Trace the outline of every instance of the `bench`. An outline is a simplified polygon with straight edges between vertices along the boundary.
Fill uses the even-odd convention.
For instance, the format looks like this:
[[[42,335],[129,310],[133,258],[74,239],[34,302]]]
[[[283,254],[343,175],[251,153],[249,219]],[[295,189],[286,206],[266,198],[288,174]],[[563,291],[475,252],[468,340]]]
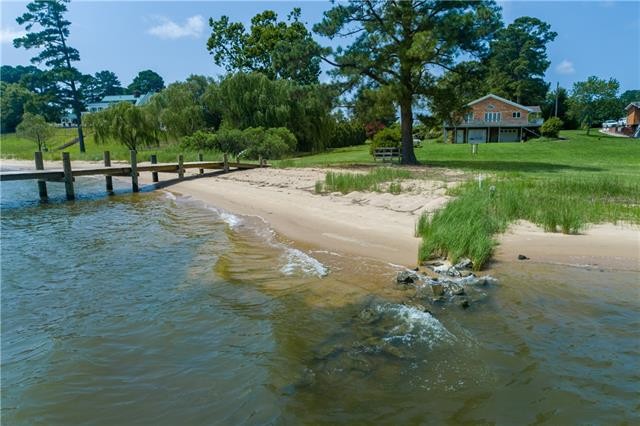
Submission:
[[[374,161],[381,159],[384,163],[387,159],[391,161],[395,158],[397,158],[399,162],[401,159],[401,153],[400,148],[396,147],[382,147],[374,149],[374,157]]]

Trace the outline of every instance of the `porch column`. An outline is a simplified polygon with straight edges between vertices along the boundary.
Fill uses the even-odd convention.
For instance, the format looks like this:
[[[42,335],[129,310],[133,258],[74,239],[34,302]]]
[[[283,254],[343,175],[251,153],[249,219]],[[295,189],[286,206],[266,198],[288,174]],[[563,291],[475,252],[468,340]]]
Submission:
[[[500,127],[498,127],[497,142],[500,143]]]

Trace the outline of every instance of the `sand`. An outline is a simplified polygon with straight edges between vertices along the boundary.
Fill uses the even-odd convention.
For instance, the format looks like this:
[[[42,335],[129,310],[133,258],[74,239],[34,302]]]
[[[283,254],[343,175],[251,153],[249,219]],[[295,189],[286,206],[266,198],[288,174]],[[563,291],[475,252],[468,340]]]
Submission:
[[[319,195],[314,193],[315,182],[324,179],[326,169],[269,169],[239,171],[227,174],[211,173],[204,177],[188,178],[180,182],[171,174],[160,174],[161,188],[198,199],[210,205],[236,214],[258,216],[264,219],[280,236],[308,247],[379,260],[409,267],[415,267],[420,239],[414,237],[415,223],[422,212],[433,212],[443,207],[451,198],[445,194],[447,189],[465,179],[464,173],[442,169],[430,169],[426,179],[403,181],[404,192],[400,194],[355,192],[343,195],[338,193]],[[516,259],[519,253],[531,258],[528,262],[553,263],[587,267],[640,271],[640,226],[605,224],[590,226],[582,235],[569,235],[546,233],[534,225],[526,222],[517,222],[506,233],[500,236],[494,262],[522,262]],[[31,168],[31,162],[2,159],[2,167]],[[151,173],[141,173],[140,182],[150,184]],[[74,162],[74,167],[91,167],[100,163]],[[59,163],[47,163],[44,168],[60,168]],[[194,170],[187,173],[193,177]]]

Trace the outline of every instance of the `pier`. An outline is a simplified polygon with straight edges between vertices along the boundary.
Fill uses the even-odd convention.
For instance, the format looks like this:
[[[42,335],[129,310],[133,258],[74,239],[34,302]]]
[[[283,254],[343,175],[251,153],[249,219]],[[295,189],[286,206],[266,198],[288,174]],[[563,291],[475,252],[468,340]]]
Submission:
[[[62,169],[45,169],[41,151],[34,154],[35,170],[6,171],[0,172],[0,182],[24,180],[37,180],[39,196],[43,201],[48,198],[46,182],[57,182],[65,184],[66,199],[71,200],[75,199],[74,183],[75,177],[105,175],[105,185],[108,192],[113,192],[112,176],[118,176],[131,177],[132,192],[139,192],[138,178],[139,172],[152,172],[152,179],[154,183],[159,181],[158,173],[176,173],[179,179],[184,179],[185,169],[198,169],[201,176],[205,170],[221,170],[225,173],[238,170],[244,170],[270,166],[260,157],[258,164],[250,163],[241,163],[238,159],[234,162],[229,162],[226,153],[223,157],[223,161],[203,161],[203,155],[199,153],[199,161],[191,162],[184,162],[183,155],[179,155],[176,163],[158,163],[156,155],[151,155],[150,164],[138,164],[136,151],[130,151],[130,165],[121,165],[111,166],[110,151],[104,151],[104,166],[85,168],[72,169],[71,160],[68,152],[62,152]]]

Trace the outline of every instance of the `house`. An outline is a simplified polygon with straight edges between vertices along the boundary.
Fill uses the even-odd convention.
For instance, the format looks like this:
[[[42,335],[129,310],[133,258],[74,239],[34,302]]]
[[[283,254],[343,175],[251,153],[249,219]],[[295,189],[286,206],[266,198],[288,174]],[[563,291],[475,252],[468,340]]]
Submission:
[[[77,126],[78,120],[77,121],[77,116],[72,110],[68,109],[64,111],[64,112],[60,118],[59,127],[73,127]]]
[[[625,111],[627,112],[626,126],[632,130],[628,133],[634,137],[640,137],[640,101],[634,101],[625,107]]]
[[[103,97],[99,102],[95,102],[87,104],[87,110],[85,113],[88,113],[101,111],[111,106],[121,102],[129,102],[136,106],[141,106],[147,104],[154,93],[147,93],[143,95],[138,94],[126,95],[112,95]]]
[[[541,110],[539,106],[524,106],[493,94],[489,94],[485,96],[467,104],[468,111],[459,123],[445,123],[444,128],[445,141],[450,140],[455,143],[515,142],[525,140],[532,136],[538,136],[540,127],[543,122],[541,115]]]

